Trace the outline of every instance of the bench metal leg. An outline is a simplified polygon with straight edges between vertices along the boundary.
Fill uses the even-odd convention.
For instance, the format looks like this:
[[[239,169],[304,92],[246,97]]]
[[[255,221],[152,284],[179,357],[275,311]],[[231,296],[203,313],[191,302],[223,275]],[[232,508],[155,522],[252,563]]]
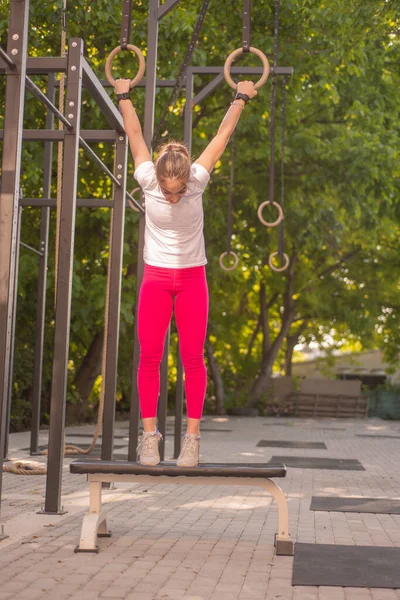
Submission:
[[[75,548],[75,552],[99,552],[99,548],[97,545],[97,537],[110,537],[111,533],[108,529],[106,519],[106,514],[101,509],[101,497],[102,483],[98,481],[92,481],[89,474],[89,484],[90,498],[89,513],[84,516],[79,545]]]
[[[294,552],[294,544],[289,534],[289,527],[288,506],[286,498],[280,487],[273,480],[261,478],[236,478],[218,477],[212,478],[199,476],[194,478],[183,476],[161,476],[121,474],[92,474],[88,475],[90,487],[90,510],[84,519],[79,547],[75,551],[92,552],[97,552],[98,548],[96,544],[97,538],[111,535],[107,528],[105,514],[101,512],[101,489],[102,482],[116,482],[147,483],[195,485],[219,485],[258,486],[266,490],[275,499],[278,509],[278,532],[275,537],[276,554],[281,555],[293,556]]]
[[[289,534],[289,521],[287,500],[282,490],[274,481],[267,479],[263,480],[258,480],[261,486],[265,488],[271,496],[275,499],[278,509],[278,532],[275,536],[276,555],[281,555],[292,556],[294,553],[294,544]]]
[[[4,530],[4,526],[2,523],[0,526],[0,542],[8,538],[9,536],[6,535]]]

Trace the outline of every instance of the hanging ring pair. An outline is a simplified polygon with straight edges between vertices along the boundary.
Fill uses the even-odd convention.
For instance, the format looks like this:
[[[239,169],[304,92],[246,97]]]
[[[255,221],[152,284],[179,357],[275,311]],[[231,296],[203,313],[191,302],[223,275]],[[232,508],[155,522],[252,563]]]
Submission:
[[[254,87],[256,90],[266,83],[270,72],[270,68],[268,59],[264,53],[256,48],[250,47],[248,52],[255,54],[261,59],[263,66],[263,73],[259,81],[255,83]],[[236,253],[231,250],[225,251],[227,252],[222,253],[219,259],[219,264],[222,269],[226,271],[233,271],[237,266],[239,262],[239,259]],[[232,78],[230,74],[231,65],[236,58],[244,52],[243,48],[238,48],[231,53],[227,58],[224,65],[224,76],[227,83],[236,91],[237,83]],[[232,257],[233,263],[229,266],[225,265],[224,261],[227,256]]]
[[[263,64],[264,70],[263,74],[259,81],[253,86],[256,90],[266,83],[270,72],[270,68],[268,59],[263,52],[251,46],[248,51],[259,56]],[[239,55],[243,53],[243,48],[238,48],[229,55],[225,62],[224,69],[224,75],[227,82],[233,89],[237,89],[237,85],[231,77],[230,70],[232,63]],[[268,227],[273,227],[278,225],[284,217],[282,208],[278,203],[274,202],[271,204],[278,209],[278,218],[273,222],[269,222],[264,219],[262,215],[263,209],[271,202],[267,201],[258,206],[258,217],[262,224]]]

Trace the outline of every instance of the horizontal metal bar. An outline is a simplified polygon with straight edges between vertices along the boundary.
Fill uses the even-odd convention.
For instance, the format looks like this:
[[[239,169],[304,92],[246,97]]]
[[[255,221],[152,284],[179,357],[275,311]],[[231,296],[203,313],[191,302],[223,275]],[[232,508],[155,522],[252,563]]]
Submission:
[[[85,141],[82,137],[79,137],[80,146],[86,150],[89,154],[102,169],[112,180],[119,188],[121,185],[121,183],[96,154]]]
[[[0,58],[2,58],[12,70],[16,68],[16,64],[14,62],[8,55],[4,50],[4,49],[0,47]]]
[[[56,198],[21,198],[19,202],[20,206],[25,207],[41,208],[43,207],[56,208],[57,202]],[[88,199],[81,199],[77,198],[77,206],[81,208],[108,208],[113,208],[113,200],[92,198]]]
[[[158,79],[156,82],[156,87],[159,88],[171,88],[175,87],[176,83],[176,80],[172,79]],[[144,78],[134,87],[145,87],[146,85],[146,78]]]
[[[170,79],[158,79],[155,87],[164,88],[168,88],[172,87],[173,88],[176,84],[176,80]],[[113,88],[112,84],[107,81],[109,80],[103,79],[98,79],[103,88]],[[146,78],[143,78],[139,83],[134,86],[136,87],[146,87]],[[59,87],[59,81],[56,81],[56,87]],[[65,82],[66,87],[68,82]]]
[[[32,130],[28,129],[23,131],[23,141],[31,141],[46,142],[48,141],[55,142],[64,140],[64,131],[60,130]],[[83,139],[88,142],[115,142],[118,134],[113,130],[81,130],[80,134]],[[3,130],[0,130],[0,141],[3,140]]]
[[[49,207],[51,208],[56,207],[56,199],[44,198],[20,198],[19,203],[20,207],[25,207],[42,208]]]
[[[179,4],[180,0],[165,0],[165,2],[158,8],[158,12],[157,19],[159,21],[167,14],[178,4]]]
[[[22,207],[41,208],[56,208],[57,202],[56,198],[21,198],[18,204]],[[93,198],[83,199],[78,198],[76,202],[78,208],[113,208],[113,200]],[[143,213],[145,212],[142,206],[126,191],[126,199],[125,207],[130,208],[128,198],[135,203],[139,211]]]
[[[27,61],[27,73],[30,74],[56,73],[63,72],[67,73],[67,57],[30,57]]]
[[[223,72],[224,66],[208,66],[204,67],[198,66],[193,66],[188,68],[193,74],[216,74]],[[264,72],[262,67],[244,67],[231,67],[231,73],[236,74],[249,74],[260,75]],[[293,67],[277,67],[276,70],[271,65],[271,73],[276,73],[276,75],[285,75],[283,76],[293,75]]]
[[[207,67],[193,66],[188,68],[195,74],[216,74],[223,73],[223,66],[219,67],[211,66]],[[232,67],[230,72],[238,74],[242,73],[245,74],[257,74],[261,75],[263,72],[263,67]],[[170,79],[158,79],[156,82],[156,88],[173,88],[176,84],[176,80]],[[293,67],[276,67],[276,74],[279,75],[288,76],[293,75]],[[114,87],[106,80],[101,79],[100,82],[104,88]],[[134,87],[146,87],[146,78],[144,78]],[[182,84],[182,88],[186,87],[186,83],[185,80]],[[274,68],[271,64],[271,73],[275,72]],[[56,87],[60,84],[57,80]]]
[[[60,58],[36,57],[38,58],[28,58],[27,67],[27,74],[31,75],[64,72],[66,72],[66,59]],[[217,74],[223,71],[223,66],[193,66],[188,68],[195,74]],[[238,74],[262,74],[263,70],[262,67],[232,67],[230,72]],[[293,67],[276,67],[276,75],[290,76],[293,75]],[[173,80],[167,80],[159,79],[156,84],[157,87],[174,87],[177,81]],[[145,87],[147,78],[143,78],[135,87]],[[100,80],[102,87],[112,87],[107,80]],[[0,74],[6,74],[6,67],[2,66],[0,57]],[[275,72],[274,67],[271,65],[271,73]],[[59,85],[58,81],[55,86]]]
[[[37,250],[29,245],[21,241],[20,240],[20,245],[26,248],[39,255],[39,256],[43,256],[43,252],[41,252]]]
[[[67,72],[67,58],[61,57],[28,57],[26,71],[28,75]],[[4,74],[6,70],[5,66],[2,64],[2,60],[0,56],[0,74]]]
[[[272,67],[271,69],[271,73],[274,74],[276,73],[277,76],[292,76],[294,72],[294,71],[293,67],[275,67],[277,68]]]
[[[36,85],[27,75],[26,78],[26,88],[48,108],[70,131],[73,127],[72,125],[57,108],[48,98]]]
[[[117,140],[118,134],[115,130],[80,130],[80,135],[85,141],[90,142],[113,142]]]
[[[95,100],[112,128],[122,134],[125,134],[122,116],[117,108],[101,84],[99,80],[91,68],[87,61],[83,58],[82,65],[83,69],[82,82],[84,86],[89,92]]]

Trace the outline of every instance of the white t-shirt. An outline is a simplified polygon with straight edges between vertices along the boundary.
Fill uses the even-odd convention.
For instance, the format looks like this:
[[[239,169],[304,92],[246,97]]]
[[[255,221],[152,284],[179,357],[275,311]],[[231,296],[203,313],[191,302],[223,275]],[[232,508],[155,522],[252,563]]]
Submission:
[[[144,262],[149,265],[170,268],[186,268],[205,265],[207,261],[206,257],[203,230],[204,217],[203,213],[202,194],[210,178],[209,174],[205,168],[199,164],[195,163],[191,165],[191,175],[187,186],[187,190],[178,203],[172,204],[164,197],[158,183],[153,162],[145,160],[135,171],[134,176],[144,192],[146,213],[145,218]]]

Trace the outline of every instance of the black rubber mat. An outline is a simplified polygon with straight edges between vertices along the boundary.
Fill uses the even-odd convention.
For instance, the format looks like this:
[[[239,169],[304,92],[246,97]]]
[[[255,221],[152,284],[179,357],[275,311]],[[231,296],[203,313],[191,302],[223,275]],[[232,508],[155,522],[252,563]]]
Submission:
[[[300,420],[298,424],[294,423],[263,423],[263,426],[276,427],[276,426],[287,427],[291,427],[304,428],[305,424],[301,424]],[[328,431],[346,431],[346,428],[338,427],[317,427],[313,426],[312,428],[313,430]],[[309,425],[309,423],[308,423],[305,425]]]
[[[83,438],[92,439],[93,435],[93,433],[86,433],[88,434],[82,433],[71,433],[66,435],[66,438]],[[121,439],[125,440],[128,438],[127,434],[123,435],[114,435],[114,439]],[[98,439],[102,439],[102,435],[98,435]]]
[[[292,582],[292,586],[323,586],[373,588],[400,588],[400,548],[368,546],[332,545],[296,543],[295,549]]]
[[[226,433],[224,432],[230,433],[234,431],[231,429],[224,429],[200,427],[200,433],[207,432],[211,432]]]
[[[346,428],[342,428],[330,427],[332,428],[324,427],[326,428],[321,428],[321,431],[346,431]]]
[[[233,431],[234,430],[220,429],[209,429],[201,428],[200,430],[200,434],[207,433],[215,432],[216,433],[232,433]],[[173,431],[167,431],[165,435],[168,436],[173,436],[175,435]]]
[[[118,448],[114,446],[114,451],[113,460],[126,460],[128,453],[128,447],[126,446]],[[101,446],[97,446],[88,454],[81,457],[90,459],[97,458],[101,459]],[[82,455],[75,455],[69,457],[78,459]]]
[[[270,460],[271,463],[283,463],[288,467],[297,468],[320,469],[337,470],[364,471],[365,469],[359,461],[355,459],[320,458],[312,457],[279,456],[273,456]]]
[[[378,438],[381,439],[400,439],[400,436],[389,435],[377,434],[356,434],[356,437],[360,437],[374,439]]]
[[[275,427],[277,426],[288,427],[292,427],[295,425],[292,423],[269,422],[270,423],[263,423],[263,426],[271,426]]]
[[[201,432],[209,432],[226,433],[230,433],[234,431],[231,429],[206,428],[201,428]],[[66,434],[66,438],[84,438],[91,439],[93,434],[76,433]],[[114,439],[128,440],[128,435],[126,434],[124,435],[114,435]],[[167,429],[166,434],[169,435],[174,435],[174,431],[170,429]],[[99,434],[99,439],[103,438]],[[138,432],[141,434],[143,431]]]
[[[325,443],[321,442],[315,442],[293,441],[288,441],[266,440],[260,440],[257,445],[257,447],[280,447],[287,448],[310,449],[327,449]]]
[[[400,500],[380,498],[369,498],[361,497],[357,498],[335,497],[323,497],[313,496],[311,501],[310,510],[318,511],[339,512],[374,513],[375,514],[393,514],[400,515]]]

